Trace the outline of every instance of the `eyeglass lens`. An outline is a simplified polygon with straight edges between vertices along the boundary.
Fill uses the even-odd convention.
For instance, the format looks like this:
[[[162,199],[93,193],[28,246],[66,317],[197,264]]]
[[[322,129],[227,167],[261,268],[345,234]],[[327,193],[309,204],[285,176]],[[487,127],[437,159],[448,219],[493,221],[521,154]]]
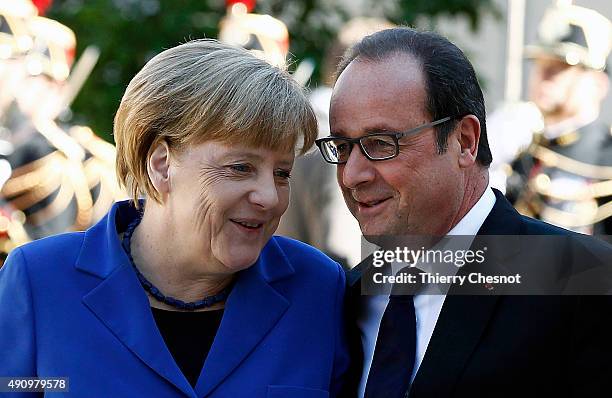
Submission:
[[[368,156],[373,159],[385,159],[394,156],[397,152],[397,148],[395,140],[391,136],[385,135],[372,135],[370,136],[362,137],[360,140],[361,146]],[[325,157],[330,161],[343,163],[348,160],[353,144],[345,139],[341,138],[334,139],[324,142],[323,148]]]

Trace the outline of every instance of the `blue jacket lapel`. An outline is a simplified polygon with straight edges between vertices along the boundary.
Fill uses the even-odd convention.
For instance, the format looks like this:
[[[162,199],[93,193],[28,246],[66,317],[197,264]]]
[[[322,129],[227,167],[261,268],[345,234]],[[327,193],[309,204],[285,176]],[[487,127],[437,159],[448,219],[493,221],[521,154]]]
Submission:
[[[101,278],[101,282],[83,297],[83,302],[118,339],[144,363],[188,396],[195,397],[195,393],[172,358],[154,321],[146,295],[142,289],[117,236],[117,231],[124,230],[129,221],[136,216],[136,211],[124,201],[114,205],[108,215],[86,233],[82,249],[75,268]],[[274,282],[294,274],[294,269],[273,237],[265,247],[256,263],[238,275],[236,283],[227,301],[224,316],[196,386],[197,396],[207,396],[237,368],[249,354],[278,322],[290,305],[287,299],[273,287]]]
[[[273,287],[273,282],[293,274],[294,270],[273,237],[263,250],[257,263],[239,274],[235,285],[227,301],[222,321],[196,386],[198,396],[207,396],[237,368],[279,321],[290,305],[289,301]]]
[[[83,298],[84,303],[117,338],[145,364],[188,396],[195,396],[193,390],[175,362],[166,346],[153,318],[148,300],[130,266],[122,265]]]
[[[153,318],[147,297],[132,269],[128,259],[120,244],[117,234],[117,227],[121,228],[136,214],[125,202],[114,205],[108,215],[86,232],[82,249],[76,264],[76,269],[101,277],[100,283],[83,297],[83,302],[110,331],[137,357],[155,372],[175,386],[187,396],[195,397],[194,391],[176,364],[166,346]]]

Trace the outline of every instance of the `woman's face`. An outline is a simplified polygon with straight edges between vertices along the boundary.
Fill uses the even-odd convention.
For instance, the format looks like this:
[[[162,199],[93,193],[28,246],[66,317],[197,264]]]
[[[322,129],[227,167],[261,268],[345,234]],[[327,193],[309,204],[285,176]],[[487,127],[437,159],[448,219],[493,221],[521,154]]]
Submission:
[[[287,209],[289,198],[289,177],[294,159],[293,151],[284,152],[238,145],[231,145],[210,141],[190,148],[177,156],[170,164],[170,187],[167,205],[174,220],[169,220],[176,235],[167,237],[171,240],[177,239],[175,248],[184,252],[178,256],[187,256],[188,261],[203,265],[214,272],[224,273],[237,271],[248,267],[256,261],[262,249],[277,228],[281,216]]]

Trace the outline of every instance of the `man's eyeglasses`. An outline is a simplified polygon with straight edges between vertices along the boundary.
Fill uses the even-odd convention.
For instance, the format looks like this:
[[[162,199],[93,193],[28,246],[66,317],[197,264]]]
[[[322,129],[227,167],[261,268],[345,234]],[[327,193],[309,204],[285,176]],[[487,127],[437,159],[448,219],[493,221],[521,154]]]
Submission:
[[[405,132],[393,133],[375,133],[369,134],[356,138],[337,137],[331,136],[317,139],[315,142],[326,162],[334,164],[343,164],[347,162],[354,144],[358,144],[364,156],[369,160],[376,161],[391,159],[395,157],[399,154],[399,139],[417,134],[427,129],[451,120],[453,117],[447,117],[419,126]]]

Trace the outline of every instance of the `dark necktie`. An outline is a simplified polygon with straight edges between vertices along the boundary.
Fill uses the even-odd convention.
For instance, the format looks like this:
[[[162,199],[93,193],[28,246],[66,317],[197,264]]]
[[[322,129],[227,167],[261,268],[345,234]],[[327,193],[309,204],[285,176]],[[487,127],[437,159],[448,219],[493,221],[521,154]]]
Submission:
[[[416,317],[412,294],[399,294],[395,285],[382,318],[376,343],[375,350],[367,381],[364,398],[403,398],[408,390],[413,369],[416,351]],[[413,294],[417,291],[419,286],[412,286],[410,290]],[[417,269],[413,269],[408,273],[418,273]],[[400,293],[406,293],[405,289]]]

